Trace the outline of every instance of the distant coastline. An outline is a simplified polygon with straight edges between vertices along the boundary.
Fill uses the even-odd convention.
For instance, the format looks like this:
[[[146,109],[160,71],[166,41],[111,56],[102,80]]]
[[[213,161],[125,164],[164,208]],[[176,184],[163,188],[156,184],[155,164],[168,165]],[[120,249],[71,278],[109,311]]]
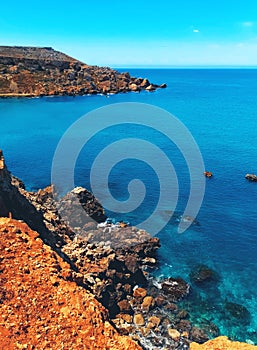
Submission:
[[[72,96],[80,95],[109,94],[113,94],[131,92],[139,92],[143,90],[151,92],[159,88],[166,88],[165,84],[158,85],[150,82],[145,78],[139,78],[131,77],[128,72],[121,73],[108,67],[91,66],[55,50],[49,47],[44,47],[0,46],[0,97],[26,97],[67,95]]]

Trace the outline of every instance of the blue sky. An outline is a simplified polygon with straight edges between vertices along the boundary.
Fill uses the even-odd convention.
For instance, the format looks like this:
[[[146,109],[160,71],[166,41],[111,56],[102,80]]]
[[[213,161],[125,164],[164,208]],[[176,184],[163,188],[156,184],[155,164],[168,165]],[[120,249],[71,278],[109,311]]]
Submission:
[[[85,0],[69,1],[21,1],[15,0],[11,2],[1,2],[0,9],[0,45],[20,45],[51,46],[58,50],[63,51],[89,64],[108,65],[115,67],[122,66],[223,66],[257,66],[257,0],[191,0],[165,0],[155,1],[150,0],[110,1],[89,1]]]

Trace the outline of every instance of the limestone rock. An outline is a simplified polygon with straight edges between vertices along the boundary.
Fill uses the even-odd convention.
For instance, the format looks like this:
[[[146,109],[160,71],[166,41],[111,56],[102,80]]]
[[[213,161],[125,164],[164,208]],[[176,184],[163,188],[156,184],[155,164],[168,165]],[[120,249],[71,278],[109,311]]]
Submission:
[[[161,321],[159,317],[155,316],[151,316],[150,318],[149,316],[148,322],[150,322],[156,327],[158,327]]]
[[[130,90],[135,92],[140,90],[137,84],[133,83],[129,85],[129,88]]]
[[[215,349],[222,350],[256,350],[257,346],[252,345],[238,342],[234,342],[230,340],[226,337],[224,336],[220,336],[220,337],[210,340],[207,342],[201,345],[194,342],[190,344],[190,350],[217,350]]]
[[[134,324],[137,326],[143,326],[145,325],[145,321],[143,315],[141,314],[135,314],[133,320]]]
[[[141,305],[143,309],[148,310],[152,307],[154,306],[154,300],[152,296],[146,296],[143,300],[142,304]]]
[[[173,340],[177,341],[179,340],[181,335],[180,332],[175,329],[169,328],[168,330],[168,334]]]
[[[208,337],[204,332],[204,331],[197,327],[192,327],[190,334],[193,341],[194,341],[201,344],[202,343],[206,342],[209,338]]]
[[[49,47],[22,47],[0,46],[0,96],[28,96],[61,95],[67,95],[102,94],[132,91],[139,91],[151,85],[148,80],[140,78],[138,79],[130,77],[129,73],[121,73],[110,68],[106,67],[91,66],[77,60],[63,53],[56,51]]]
[[[128,350],[137,350],[141,348],[133,341],[127,337],[119,335],[109,322],[107,310],[95,299],[93,295],[70,280],[71,276],[70,266],[65,262],[48,246],[43,243],[38,234],[22,222],[6,218],[0,218],[0,258],[2,265],[0,273],[1,318],[5,321],[0,324],[0,349],[26,349],[33,348],[41,349],[46,348],[57,350],[63,348],[63,344],[70,349],[92,349],[92,343],[95,349]]]
[[[133,293],[133,296],[136,298],[144,298],[147,294],[147,290],[143,288],[142,288],[138,287],[140,288],[136,288]]]

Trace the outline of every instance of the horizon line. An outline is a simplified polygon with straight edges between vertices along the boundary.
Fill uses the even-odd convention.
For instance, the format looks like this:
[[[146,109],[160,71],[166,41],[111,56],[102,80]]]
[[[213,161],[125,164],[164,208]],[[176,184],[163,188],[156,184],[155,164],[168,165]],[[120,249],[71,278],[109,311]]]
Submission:
[[[133,69],[257,69],[257,65],[253,65],[249,66],[245,65],[187,65],[183,66],[177,65],[110,65],[110,67],[120,69],[128,69],[126,68]]]

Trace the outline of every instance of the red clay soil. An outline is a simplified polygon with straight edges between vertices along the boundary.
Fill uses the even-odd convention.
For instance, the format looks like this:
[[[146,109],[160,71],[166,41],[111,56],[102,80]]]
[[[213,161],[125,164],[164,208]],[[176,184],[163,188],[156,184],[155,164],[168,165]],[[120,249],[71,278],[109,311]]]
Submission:
[[[70,266],[60,258],[50,247],[46,246],[38,236],[37,232],[31,230],[27,225],[22,222],[6,218],[0,218],[0,350],[25,349],[42,349],[60,350],[83,349],[140,350],[140,346],[126,336],[120,336],[108,321],[108,315],[106,310],[100,303],[95,300],[93,295],[73,282],[68,281],[71,274]]]

